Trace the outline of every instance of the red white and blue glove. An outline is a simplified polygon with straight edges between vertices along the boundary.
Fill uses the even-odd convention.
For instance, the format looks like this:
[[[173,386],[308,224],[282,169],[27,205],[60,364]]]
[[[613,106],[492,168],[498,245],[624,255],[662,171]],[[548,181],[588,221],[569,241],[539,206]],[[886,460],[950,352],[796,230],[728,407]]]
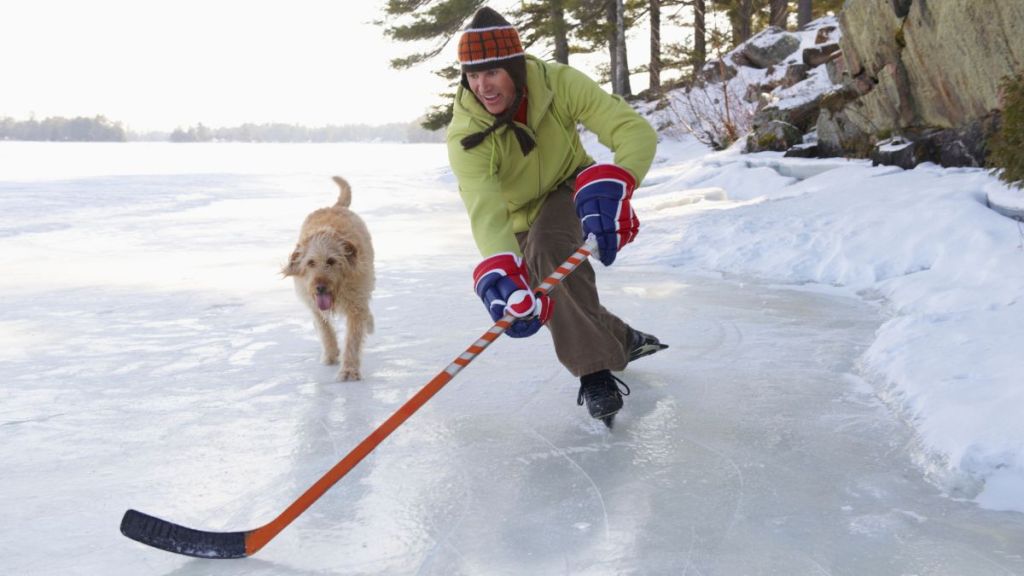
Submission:
[[[553,308],[553,301],[546,295],[535,295],[530,287],[528,272],[521,258],[511,253],[502,253],[488,257],[479,264],[474,271],[474,288],[476,293],[482,300],[493,320],[498,321],[508,312],[517,319],[504,332],[514,338],[528,337],[536,333],[550,318]]]
[[[610,266],[614,261],[619,250],[637,236],[639,229],[639,221],[630,204],[630,199],[636,184],[632,175],[624,169],[613,164],[595,164],[582,171],[576,178],[574,199],[577,215],[581,220],[584,241],[591,233],[597,238],[600,260],[606,266]]]

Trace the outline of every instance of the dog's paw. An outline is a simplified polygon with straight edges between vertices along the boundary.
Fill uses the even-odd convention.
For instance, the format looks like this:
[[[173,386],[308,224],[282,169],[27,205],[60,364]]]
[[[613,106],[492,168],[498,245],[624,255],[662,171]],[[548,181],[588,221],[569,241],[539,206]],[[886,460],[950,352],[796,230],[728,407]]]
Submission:
[[[321,362],[325,365],[335,365],[339,363],[339,356],[337,352],[332,354],[328,353],[324,353],[321,357]]]
[[[360,371],[356,368],[346,367],[339,371],[337,377],[338,381],[356,381],[361,379]]]

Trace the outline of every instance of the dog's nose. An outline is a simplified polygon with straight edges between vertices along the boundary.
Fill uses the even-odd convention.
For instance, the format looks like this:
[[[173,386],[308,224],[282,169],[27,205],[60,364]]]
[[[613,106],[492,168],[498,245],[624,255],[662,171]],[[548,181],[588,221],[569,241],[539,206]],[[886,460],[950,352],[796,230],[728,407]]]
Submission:
[[[319,296],[320,295],[324,294],[327,290],[325,285],[317,285],[316,288],[316,292]]]

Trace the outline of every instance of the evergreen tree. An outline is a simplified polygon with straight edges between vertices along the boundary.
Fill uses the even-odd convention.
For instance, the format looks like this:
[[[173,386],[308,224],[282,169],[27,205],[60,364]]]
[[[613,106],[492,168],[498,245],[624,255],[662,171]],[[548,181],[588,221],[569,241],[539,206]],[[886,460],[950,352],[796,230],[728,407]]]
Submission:
[[[568,65],[570,52],[569,33],[569,25],[566,12],[566,5],[571,4],[573,0],[523,0],[517,10],[509,14],[515,22],[525,49],[550,39],[553,46],[552,59],[557,62]],[[542,58],[545,54],[536,54]]]
[[[386,17],[385,22],[377,22],[385,26],[384,34],[399,42],[429,41],[434,44],[425,51],[411,54],[403,58],[392,59],[391,66],[397,69],[405,69],[432,59],[440,53],[449,42],[456,38],[463,25],[476,10],[485,4],[485,0],[388,0],[384,9]]]
[[[611,25],[611,30],[609,40],[609,47],[611,54],[611,66],[613,93],[624,96],[632,95],[628,62],[625,32],[626,28],[625,11],[623,0],[608,0],[608,18]]]
[[[661,0],[649,0],[650,44],[649,81],[649,90],[653,93],[659,92],[661,88],[661,42],[660,38],[661,16]]]
[[[80,117],[69,119],[61,117],[49,117],[39,122],[33,118],[27,121],[19,122],[7,117],[0,120],[0,140],[87,142],[122,142],[127,140],[126,132],[120,123],[111,121],[101,114],[92,118]]]
[[[376,22],[384,27],[384,33],[392,39],[403,42],[429,41],[433,44],[426,50],[391,60],[391,67],[402,70],[428,61],[437,56],[449,42],[456,38],[463,25],[476,10],[485,4],[485,0],[388,0],[384,9],[385,21]],[[422,124],[425,129],[436,130],[447,126],[452,116],[452,102],[460,74],[457,64],[434,71],[435,74],[449,81],[449,91],[440,95],[445,102],[432,107]]]
[[[632,1],[627,4],[622,0],[574,0],[568,12],[578,24],[573,31],[573,38],[581,43],[577,51],[589,53],[607,49],[609,57],[609,67],[600,71],[603,77],[598,79],[610,81],[612,85],[612,92],[621,95],[630,95],[628,58],[625,41],[625,33],[632,25],[638,15],[638,11],[647,4],[641,1]]]
[[[784,30],[787,29],[788,11],[788,0],[769,0],[769,25],[778,27]]]
[[[693,3],[694,32],[692,60],[693,73],[696,74],[703,68],[707,58],[707,39],[706,18],[706,5],[705,0],[694,0]]]
[[[989,151],[989,165],[995,169],[1001,179],[1009,184],[1019,187],[1024,183],[1024,73],[1003,78],[1000,85],[1002,105],[1000,127],[988,141]]]
[[[812,20],[812,0],[797,0],[797,27],[801,28],[807,24]]]

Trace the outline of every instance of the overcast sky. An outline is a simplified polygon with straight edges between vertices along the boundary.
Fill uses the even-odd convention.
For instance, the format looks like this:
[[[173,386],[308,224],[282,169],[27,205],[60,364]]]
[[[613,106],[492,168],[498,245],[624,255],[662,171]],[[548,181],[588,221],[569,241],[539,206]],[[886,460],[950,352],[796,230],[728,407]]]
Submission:
[[[454,45],[447,46],[448,59],[401,72],[390,68],[389,59],[413,52],[414,45],[389,42],[371,21],[381,16],[382,1],[295,0],[291,1],[191,0],[160,1],[114,0],[35,0],[3,2],[3,32],[0,37],[0,117],[92,116],[102,114],[135,130],[168,130],[201,122],[214,127],[253,122],[281,122],[311,125],[411,121],[439,101],[436,95],[445,90],[445,82],[430,72],[455,59]]]

